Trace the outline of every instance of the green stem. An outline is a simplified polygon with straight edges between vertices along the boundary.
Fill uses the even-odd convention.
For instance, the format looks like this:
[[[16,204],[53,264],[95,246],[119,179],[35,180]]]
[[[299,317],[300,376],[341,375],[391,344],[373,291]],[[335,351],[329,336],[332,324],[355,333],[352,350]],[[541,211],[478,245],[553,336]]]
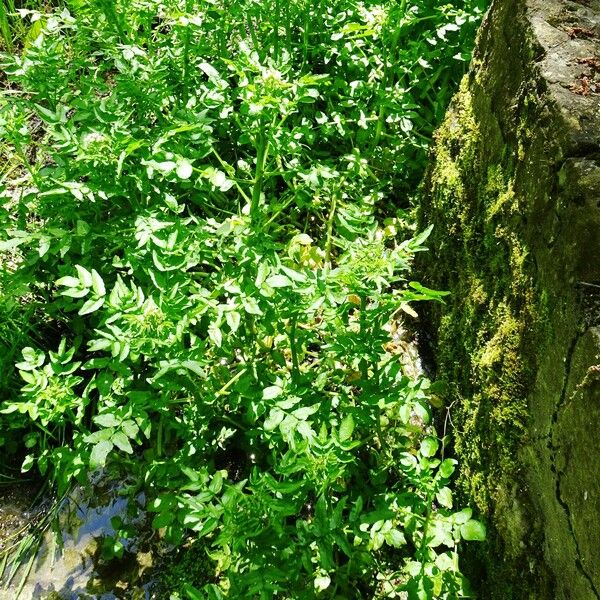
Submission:
[[[260,209],[260,201],[263,190],[265,167],[268,155],[268,141],[262,124],[260,130],[257,136],[257,153],[255,174],[253,186],[250,210],[250,216],[253,227],[259,227]]]
[[[234,384],[241,376],[247,372],[247,368],[243,368],[237,373],[229,380],[228,380],[226,384],[216,392],[215,397],[219,397],[225,394],[230,386]]]
[[[299,73],[303,73],[307,63],[308,55],[309,34],[310,24],[310,16],[308,8],[305,15],[305,20],[303,28],[303,54],[302,65]]]
[[[185,107],[187,104],[189,92],[189,59],[190,37],[191,28],[187,26],[184,32],[183,66],[183,106]],[[186,0],[186,7],[185,5],[186,14],[190,14],[192,7],[192,0]]]
[[[255,51],[260,54],[259,51],[259,44],[254,25],[254,23],[250,14],[247,14],[247,27],[250,34]],[[261,58],[262,60],[262,55]]]
[[[157,456],[159,459],[162,455],[162,433],[163,425],[162,418],[160,418],[159,421],[158,425],[157,438]]]
[[[337,193],[334,193],[331,204],[330,213],[328,217],[327,226],[327,234],[325,248],[325,254],[324,263],[327,267],[331,267],[331,252],[333,240],[333,227],[334,223],[337,204]]]
[[[382,78],[380,93],[380,100],[388,95],[386,91],[388,87],[393,85],[395,71],[393,63],[402,27],[402,22],[395,30],[392,36],[392,42],[389,49],[389,54],[384,44],[382,49],[382,53],[384,64],[384,74]],[[379,108],[375,135],[373,139],[373,149],[379,144],[383,131],[386,114],[385,106],[382,103]],[[406,13],[407,0],[402,0],[400,7],[400,12],[403,18]]]
[[[0,1],[0,32],[4,41],[5,46],[8,52],[11,53],[13,52],[13,44],[10,23],[8,15],[8,11],[3,1]]]
[[[290,343],[292,360],[292,379],[297,380],[299,376],[299,363],[298,359],[296,339],[297,325],[297,317],[298,316],[294,315],[291,320],[289,339],[290,339]]]
[[[229,416],[225,414],[217,415],[217,419],[221,420],[230,424],[234,426],[238,429],[242,431],[247,431],[248,429],[249,428],[238,421]]]
[[[39,183],[39,180],[30,163],[27,157],[25,152],[22,147],[19,143],[15,142],[14,145],[17,156],[21,159],[22,163],[25,168],[29,173],[34,183]]]
[[[361,294],[360,301],[360,312],[359,317],[360,331],[361,337],[365,337],[367,333],[366,317],[367,297]],[[366,358],[362,358],[360,364],[361,378],[366,382],[368,378],[368,364]]]
[[[247,203],[252,203],[250,198],[239,184],[238,180],[230,177],[234,184],[236,188],[242,197]],[[225,170],[225,171],[229,176],[228,170],[232,167],[223,160],[213,146],[212,152],[215,156],[221,165]]]
[[[279,37],[280,15],[281,8],[280,5],[280,0],[275,0],[275,18],[274,29],[275,33],[274,48],[274,55],[275,61],[279,62]]]
[[[129,41],[122,23],[121,20],[121,15],[117,11],[112,0],[101,0],[101,9],[108,23],[112,25],[121,43],[125,44]]]
[[[425,558],[425,554],[427,546],[427,539],[428,531],[431,519],[432,512],[433,494],[433,490],[429,489],[427,497],[427,510],[423,530],[421,542],[419,546],[418,555],[421,560],[422,564],[422,573],[424,573],[425,564],[426,562]]]

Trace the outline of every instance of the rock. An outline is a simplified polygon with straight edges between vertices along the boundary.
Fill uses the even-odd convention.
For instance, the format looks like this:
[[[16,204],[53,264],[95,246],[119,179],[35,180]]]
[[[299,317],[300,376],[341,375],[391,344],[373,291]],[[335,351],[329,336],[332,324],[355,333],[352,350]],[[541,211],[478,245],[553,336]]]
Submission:
[[[595,430],[600,410],[600,178],[600,0],[495,0],[482,26],[472,65],[436,137],[419,216],[422,227],[433,222],[432,251],[421,263],[429,286],[452,291],[445,304],[432,310],[439,375],[450,383],[456,453],[462,465],[458,483],[460,493],[489,523],[488,543],[468,550],[468,567],[483,599],[600,599],[600,564],[595,551],[600,545],[600,480],[597,476],[600,442]]]

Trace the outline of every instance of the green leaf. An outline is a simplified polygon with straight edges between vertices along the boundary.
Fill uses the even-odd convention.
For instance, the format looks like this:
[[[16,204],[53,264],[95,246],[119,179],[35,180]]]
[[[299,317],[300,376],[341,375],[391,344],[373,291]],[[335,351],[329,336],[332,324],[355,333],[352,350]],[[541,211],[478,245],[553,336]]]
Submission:
[[[265,421],[263,426],[265,430],[270,431],[274,430],[283,420],[286,414],[281,410],[275,406],[270,412],[268,417]]]
[[[208,334],[210,339],[216,347],[221,348],[223,340],[223,336],[220,327],[215,323],[211,323],[208,329]]]
[[[429,237],[433,229],[433,225],[430,226],[413,238],[410,242],[412,247],[420,247]]]
[[[74,287],[72,288],[79,287],[80,283],[80,281],[78,278],[70,276],[65,276],[55,281],[56,285],[61,286]]]
[[[23,243],[27,241],[27,238],[13,238],[13,239],[2,241],[0,243],[0,251],[5,252],[3,251],[8,251],[12,250],[16,248]]]
[[[80,265],[75,265],[76,270],[78,271],[78,275],[81,286],[89,288],[93,286],[93,281],[91,273],[86,269]]]
[[[191,596],[188,600],[224,600],[225,598],[224,594],[218,586],[214,584],[208,584],[203,588],[207,594],[207,599],[203,596]],[[189,584],[184,584],[184,588],[185,592],[189,594],[188,588],[185,586],[189,586]]]
[[[263,313],[257,302],[254,298],[245,295],[242,299],[242,304],[245,310],[248,314],[257,315],[263,315]]]
[[[97,296],[104,296],[106,293],[104,282],[96,270],[92,269],[91,273],[92,281],[92,287]]]
[[[281,288],[290,287],[292,284],[291,280],[287,277],[283,275],[274,275],[267,278],[265,283],[269,286],[273,288]]]
[[[103,440],[93,446],[90,457],[89,464],[90,468],[94,469],[105,466],[106,461],[108,454],[112,451],[113,447],[113,443],[107,440]]]
[[[452,515],[452,521],[457,524],[465,523],[471,519],[472,513],[472,509],[466,508],[458,512],[457,512]]]
[[[176,172],[177,176],[181,179],[186,180],[190,178],[193,172],[193,167],[191,163],[187,160],[183,160],[178,164]]]
[[[428,288],[417,282],[410,282],[409,286],[429,299],[438,301],[443,302],[442,297],[449,295],[450,292],[446,291],[441,291],[435,290]]]
[[[444,487],[438,491],[436,495],[436,499],[439,504],[451,510],[453,502],[451,490],[447,487]]]
[[[152,521],[152,525],[153,529],[160,529],[169,525],[174,521],[176,513],[170,511],[166,511],[157,514]]]
[[[464,540],[471,541],[484,541],[486,538],[486,529],[484,524],[479,521],[472,519],[461,525],[461,536]]]
[[[439,473],[445,478],[450,478],[454,472],[456,463],[457,461],[453,459],[445,459],[440,465],[439,469]]]
[[[84,441],[90,444],[96,444],[101,441],[110,440],[114,432],[114,428],[108,427],[109,428],[104,428],[87,435],[84,437]]]
[[[174,161],[161,161],[163,162],[152,163],[152,165],[159,170],[164,174],[168,174],[172,172],[172,171],[176,169],[177,165]]]
[[[436,438],[429,436],[422,441],[420,448],[420,452],[422,456],[429,458],[435,456],[439,446],[439,442]]]
[[[139,432],[139,428],[135,421],[129,419],[122,422],[121,426],[123,431],[128,438],[132,439],[136,439]]]
[[[202,62],[197,67],[203,72],[211,79],[219,79],[220,77],[219,72],[210,64],[206,62]]]
[[[42,121],[51,124],[59,123],[61,119],[60,120],[60,115],[38,104],[34,104],[37,110],[38,115]]]
[[[307,283],[307,278],[304,274],[297,271],[281,265],[281,269],[290,279],[299,283]]]
[[[340,425],[339,432],[339,441],[343,442],[351,438],[355,427],[355,423],[352,414],[348,414],[342,421]]]
[[[202,365],[197,361],[189,360],[185,360],[180,363],[182,367],[183,367],[194,373],[200,377],[206,377],[206,371],[202,367]]]
[[[116,418],[114,414],[109,412],[94,416],[93,421],[98,425],[102,427],[113,427],[119,425],[120,421]]]
[[[232,333],[235,333],[238,329],[240,325],[241,319],[240,313],[237,311],[230,311],[225,313],[225,318],[227,323],[230,328]]]
[[[227,471],[217,471],[213,477],[209,486],[209,490],[215,494],[218,494],[221,490],[223,486],[224,478],[224,474],[226,477]]]
[[[189,600],[206,600],[205,596],[196,588],[190,584],[183,582],[183,589],[187,596]]]
[[[29,455],[26,455],[23,461],[21,468],[21,473],[23,473],[27,472],[33,467],[34,463],[34,456],[31,454],[27,454]]]
[[[302,407],[297,409],[292,412],[292,415],[299,420],[302,421],[306,420],[310,416],[318,411],[320,405],[316,404],[308,407]]]
[[[331,582],[331,578],[325,572],[314,579],[314,586],[317,591],[321,592],[325,590],[330,586]]]
[[[455,562],[452,557],[449,553],[444,553],[437,556],[435,560],[435,565],[442,571],[451,571],[456,570]]]
[[[300,421],[297,426],[297,432],[303,439],[311,441],[316,437],[314,430],[313,431],[308,422],[304,421]]]
[[[387,544],[393,547],[398,548],[407,544],[406,539],[403,533],[395,529],[392,529],[384,534],[384,538]]]
[[[95,300],[93,298],[86,301],[78,312],[78,314],[82,316],[94,312],[100,308],[101,308],[105,301],[104,296]]]
[[[74,298],[82,298],[86,296],[89,292],[88,288],[82,287],[84,288],[70,288],[60,293],[64,296],[68,296]]]
[[[87,222],[81,220],[77,220],[76,227],[76,235],[80,236],[84,236],[88,234],[91,228]]]
[[[268,387],[263,390],[262,396],[264,400],[270,400],[279,397],[283,392],[283,388],[277,385],[273,385]]]
[[[172,494],[165,494],[161,496],[152,500],[148,505],[148,510],[151,512],[165,512],[170,510],[176,505],[177,501],[177,497]]]
[[[123,431],[118,431],[112,436],[111,440],[115,446],[117,446],[119,449],[128,454],[133,454],[133,449],[129,440],[129,439]]]
[[[43,365],[45,361],[45,356],[44,352],[38,351],[33,348],[29,347],[24,347],[21,352],[25,362],[20,362],[15,365],[18,369],[25,371],[31,371]]]

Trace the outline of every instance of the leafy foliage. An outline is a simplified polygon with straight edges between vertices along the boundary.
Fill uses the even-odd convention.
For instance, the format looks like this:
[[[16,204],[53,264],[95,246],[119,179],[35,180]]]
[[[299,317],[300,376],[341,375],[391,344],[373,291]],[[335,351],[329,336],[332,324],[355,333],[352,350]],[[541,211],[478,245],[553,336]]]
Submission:
[[[479,11],[472,3],[320,1],[316,2],[163,0],[159,2],[75,2],[51,13],[21,10],[40,32],[20,53],[1,57],[11,88],[0,101],[0,128],[14,162],[13,177],[3,179],[2,310],[31,321],[7,347],[11,365],[17,346],[22,355],[12,371],[4,364],[2,374],[14,392],[3,404],[5,443],[27,448],[22,470],[37,468],[53,480],[61,493],[96,469],[137,474],[130,495],[145,491],[154,526],[169,543],[179,544],[190,534],[201,540],[212,568],[201,591],[190,583],[183,587],[190,598],[364,597],[457,598],[467,593],[457,564],[459,539],[482,539],[484,531],[468,510],[455,510],[449,483],[456,463],[442,458],[428,398],[432,388],[428,379],[408,377],[397,333],[415,301],[441,300],[444,295],[407,280],[413,255],[424,249],[428,231],[415,236],[403,210],[389,208],[403,200],[421,169],[429,135],[446,103],[446,84],[460,76]]]

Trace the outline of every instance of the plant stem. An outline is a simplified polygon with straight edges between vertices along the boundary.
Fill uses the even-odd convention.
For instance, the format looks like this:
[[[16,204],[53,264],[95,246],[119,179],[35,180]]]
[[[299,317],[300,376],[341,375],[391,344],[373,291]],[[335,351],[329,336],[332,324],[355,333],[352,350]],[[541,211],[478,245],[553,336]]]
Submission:
[[[11,31],[10,24],[8,16],[8,11],[3,1],[0,1],[0,33],[2,36],[6,48],[9,53],[12,53],[13,49],[13,44]]]
[[[360,312],[359,316],[360,330],[361,336],[364,338],[367,333],[366,317],[367,297],[361,294],[360,299]],[[366,358],[362,357],[360,365],[360,368],[362,379],[366,382],[368,378],[368,364]]]
[[[252,203],[250,198],[239,184],[238,179],[231,178],[236,188],[242,197],[247,203]],[[221,165],[225,170],[225,171],[229,176],[228,170],[231,166],[223,160],[214,147],[211,150]]]
[[[300,71],[302,73],[307,64],[308,54],[309,35],[310,25],[310,11],[306,8],[305,19],[303,29],[303,54],[302,65]]]
[[[275,17],[274,30],[275,34],[274,47],[274,57],[275,61],[279,61],[279,56],[280,52],[279,45],[279,37],[280,15],[281,9],[280,4],[281,0],[275,0]]]
[[[189,25],[185,27],[184,36],[183,63],[183,87],[182,104],[185,108],[187,104],[189,93],[189,59],[190,37],[191,27],[190,29]],[[192,7],[192,0],[186,0],[186,7],[185,5],[186,14],[190,14]]]
[[[299,363],[298,359],[296,339],[297,323],[297,315],[294,315],[291,320],[289,337],[290,341],[291,352],[292,360],[292,377],[295,381],[299,376]]]
[[[263,190],[264,174],[265,166],[268,154],[268,148],[269,144],[265,134],[265,126],[261,124],[260,130],[257,136],[257,151],[255,175],[253,185],[252,196],[251,200],[250,213],[251,222],[254,227],[259,227],[260,209],[260,201]]]
[[[251,14],[247,14],[247,27],[250,34],[255,51],[260,54],[259,51],[259,44],[254,25]]]
[[[327,222],[327,234],[325,246],[325,254],[324,263],[327,267],[331,267],[331,253],[333,238],[333,227],[334,223],[337,204],[337,193],[335,193],[332,198],[330,212]]]
[[[215,397],[219,397],[225,394],[230,386],[234,384],[241,376],[247,372],[247,368],[243,368],[237,373],[220,389],[216,392]]]
[[[418,555],[421,560],[422,564],[421,572],[424,573],[425,564],[426,562],[425,557],[425,553],[427,546],[427,539],[428,531],[431,519],[433,498],[433,490],[429,489],[427,493],[427,508],[423,530],[421,542],[418,551]]]
[[[382,48],[382,53],[384,65],[384,74],[382,78],[380,94],[380,99],[388,96],[387,88],[392,86],[394,82],[394,75],[395,73],[393,61],[398,43],[403,24],[401,22],[396,28],[392,36],[392,41],[388,52],[385,43]],[[374,148],[379,144],[383,131],[385,120],[386,112],[384,104],[380,104],[377,121],[375,134],[373,140],[372,148]],[[400,6],[400,12],[403,19],[406,13],[407,0],[402,0]]]

